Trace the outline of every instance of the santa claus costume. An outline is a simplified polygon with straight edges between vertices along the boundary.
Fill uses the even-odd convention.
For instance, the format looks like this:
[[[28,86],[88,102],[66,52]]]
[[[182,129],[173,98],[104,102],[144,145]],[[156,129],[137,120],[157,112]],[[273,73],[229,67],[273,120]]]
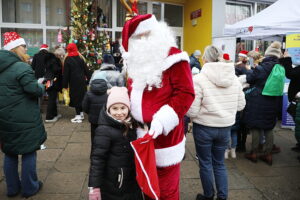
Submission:
[[[149,127],[149,133],[153,135],[155,147],[156,163],[158,172],[161,200],[179,200],[180,163],[184,157],[185,149],[185,141],[183,121],[183,117],[188,110],[194,99],[194,93],[192,76],[189,64],[189,58],[188,54],[176,48],[175,38],[169,28],[165,23],[157,21],[153,14],[137,15],[125,23],[122,33],[122,42],[123,50],[122,54],[129,78],[128,85],[131,100],[132,114],[135,119]],[[143,137],[146,132],[138,131],[138,137]]]

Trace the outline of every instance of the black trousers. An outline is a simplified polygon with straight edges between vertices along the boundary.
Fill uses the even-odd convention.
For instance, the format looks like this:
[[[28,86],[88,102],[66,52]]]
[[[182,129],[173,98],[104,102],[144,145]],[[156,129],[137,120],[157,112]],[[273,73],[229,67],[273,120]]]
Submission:
[[[51,89],[47,91],[48,97],[47,111],[46,115],[46,119],[48,120],[52,119],[57,116],[57,96],[58,92],[54,89]]]
[[[83,111],[82,106],[77,106],[76,108],[75,106],[76,115],[81,115],[79,114]]]

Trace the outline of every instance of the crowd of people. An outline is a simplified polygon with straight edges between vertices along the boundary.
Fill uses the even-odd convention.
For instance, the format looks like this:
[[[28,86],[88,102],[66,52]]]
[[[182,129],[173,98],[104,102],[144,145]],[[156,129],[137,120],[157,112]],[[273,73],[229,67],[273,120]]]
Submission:
[[[283,55],[280,42],[275,41],[268,47],[263,56],[257,51],[239,51],[237,63],[232,62],[229,56],[214,45],[209,45],[204,49],[201,66],[200,61],[201,51],[196,49],[191,56],[177,48],[175,38],[166,23],[157,21],[153,14],[137,15],[126,22],[122,32],[122,51],[124,67],[116,66],[116,60],[112,54],[104,54],[101,66],[92,73],[85,63],[85,59],[79,52],[75,43],[68,44],[66,48],[57,47],[52,54],[45,43],[29,62],[26,52],[26,41],[13,31],[4,34],[4,50],[0,50],[0,132],[1,148],[5,155],[4,164],[4,171],[7,188],[7,196],[11,197],[21,194],[26,198],[34,195],[40,191],[43,185],[38,179],[36,169],[36,151],[40,149],[47,138],[41,114],[40,106],[43,100],[43,96],[47,94],[47,107],[45,123],[54,123],[62,117],[57,108],[58,93],[63,92],[65,104],[75,109],[75,117],[71,119],[71,123],[82,123],[86,112],[91,128],[91,146],[89,180],[89,199],[120,200],[152,199],[136,179],[135,153],[130,142],[150,135],[154,145],[156,171],[155,175],[158,181],[159,193],[151,190],[156,199],[167,200],[179,200],[180,164],[185,154],[185,136],[191,121],[203,192],[196,195],[196,200],[228,199],[228,184],[226,167],[224,160],[230,157],[236,158],[236,152],[245,152],[247,135],[252,134],[252,145],[250,151],[244,155],[246,159],[256,163],[260,159],[271,166],[273,162],[272,154],[280,152],[280,148],[274,144],[274,130],[280,111],[281,95],[265,95],[264,90],[277,64],[284,68],[286,77],[292,80],[288,92],[289,101],[296,104],[300,96],[300,73],[298,67],[293,68],[291,58],[286,51]],[[300,153],[300,106],[297,106],[295,117],[296,126],[295,135],[298,144],[291,149]],[[18,172],[18,155],[22,155],[22,172],[20,180]],[[146,171],[142,171],[146,176],[153,177]]]

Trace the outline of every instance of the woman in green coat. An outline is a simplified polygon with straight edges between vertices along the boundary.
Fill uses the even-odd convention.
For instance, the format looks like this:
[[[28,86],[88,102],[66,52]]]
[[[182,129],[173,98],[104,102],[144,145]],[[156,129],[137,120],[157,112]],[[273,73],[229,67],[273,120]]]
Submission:
[[[44,86],[35,79],[31,66],[24,62],[23,58],[26,53],[26,42],[16,32],[8,32],[4,34],[4,50],[0,50],[0,136],[1,148],[5,155],[4,162],[4,173],[6,178],[7,190],[7,197],[17,196],[21,192],[23,197],[29,197],[35,195],[41,188],[43,183],[38,180],[36,170],[36,152],[45,141],[47,136],[45,130],[42,120],[38,103],[38,97],[44,93]],[[22,172],[20,181],[18,171],[18,155],[22,155]]]

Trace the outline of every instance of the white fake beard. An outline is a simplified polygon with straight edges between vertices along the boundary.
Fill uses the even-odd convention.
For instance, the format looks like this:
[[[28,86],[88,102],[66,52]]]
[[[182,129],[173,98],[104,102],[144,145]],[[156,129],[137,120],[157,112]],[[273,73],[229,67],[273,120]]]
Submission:
[[[148,37],[136,38],[129,38],[129,55],[126,61],[128,69],[128,75],[133,81],[133,87],[137,89],[144,89],[147,85],[149,88],[154,87],[158,88],[162,86],[161,85],[163,70],[164,62],[168,55],[169,51],[171,47],[176,47],[175,40],[170,30],[165,23],[159,23],[158,27],[152,30]]]

